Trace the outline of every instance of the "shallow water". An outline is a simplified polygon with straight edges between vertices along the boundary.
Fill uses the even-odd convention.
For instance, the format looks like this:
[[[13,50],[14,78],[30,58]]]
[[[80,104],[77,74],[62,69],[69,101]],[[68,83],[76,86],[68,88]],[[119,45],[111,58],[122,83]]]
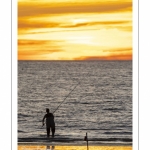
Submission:
[[[42,138],[46,137],[46,132],[45,127],[42,127],[42,120],[45,113],[45,108],[49,107],[51,112],[54,112],[56,127],[56,138],[74,138],[83,139],[87,131],[89,140],[101,140],[101,142],[114,143],[132,143],[132,61],[60,61],[18,61],[18,139],[25,138]]]

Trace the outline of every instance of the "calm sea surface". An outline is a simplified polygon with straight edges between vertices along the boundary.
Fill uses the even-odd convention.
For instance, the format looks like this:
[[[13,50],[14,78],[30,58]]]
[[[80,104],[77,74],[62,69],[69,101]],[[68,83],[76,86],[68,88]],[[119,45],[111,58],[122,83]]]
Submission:
[[[87,131],[89,140],[97,141],[101,143],[132,143],[132,61],[18,61],[18,139],[25,138],[42,138],[46,137],[46,133],[45,126],[42,128],[42,120],[45,113],[45,108],[49,108],[51,112],[54,112],[56,127],[56,138],[69,138],[67,139],[76,138],[83,139]]]

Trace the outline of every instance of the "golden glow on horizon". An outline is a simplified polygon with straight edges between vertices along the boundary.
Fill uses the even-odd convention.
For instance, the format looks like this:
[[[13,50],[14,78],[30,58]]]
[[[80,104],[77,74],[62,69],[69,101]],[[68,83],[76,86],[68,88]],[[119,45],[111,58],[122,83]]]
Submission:
[[[59,0],[55,1],[49,0],[19,0],[18,3],[18,59],[21,60],[88,60],[132,60],[132,1],[127,0],[122,2],[123,1],[111,0],[107,1],[97,0],[93,2],[92,0],[82,1],[78,2],[74,0]]]
[[[89,149],[92,150],[132,150],[132,146],[89,146]],[[36,146],[32,145],[33,146],[27,145],[19,145],[18,148],[18,150],[38,150],[36,149],[41,150],[49,150],[49,145],[48,147],[46,146],[38,146],[34,145]],[[87,150],[87,146],[53,146],[54,148],[54,150]],[[50,148],[52,147],[51,145]]]

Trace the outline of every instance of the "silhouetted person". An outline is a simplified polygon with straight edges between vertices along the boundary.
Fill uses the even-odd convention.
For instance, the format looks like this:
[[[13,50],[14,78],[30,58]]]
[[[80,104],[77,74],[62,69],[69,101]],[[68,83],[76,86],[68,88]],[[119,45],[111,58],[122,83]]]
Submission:
[[[44,116],[42,121],[43,123],[43,127],[44,125],[44,120],[46,117],[46,125],[47,137],[51,136],[50,135],[50,130],[51,128],[52,136],[53,138],[55,133],[55,128],[54,115],[51,113],[50,113],[48,108],[46,108],[47,115],[46,113],[45,116]]]

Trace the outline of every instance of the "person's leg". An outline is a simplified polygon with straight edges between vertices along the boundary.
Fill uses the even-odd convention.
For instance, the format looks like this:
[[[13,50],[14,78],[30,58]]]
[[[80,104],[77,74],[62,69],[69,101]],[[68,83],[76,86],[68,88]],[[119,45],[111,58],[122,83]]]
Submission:
[[[55,131],[55,127],[54,127],[52,128],[51,129],[52,133],[52,137],[54,137]]]
[[[50,128],[47,128],[47,137],[49,137],[50,133]]]

